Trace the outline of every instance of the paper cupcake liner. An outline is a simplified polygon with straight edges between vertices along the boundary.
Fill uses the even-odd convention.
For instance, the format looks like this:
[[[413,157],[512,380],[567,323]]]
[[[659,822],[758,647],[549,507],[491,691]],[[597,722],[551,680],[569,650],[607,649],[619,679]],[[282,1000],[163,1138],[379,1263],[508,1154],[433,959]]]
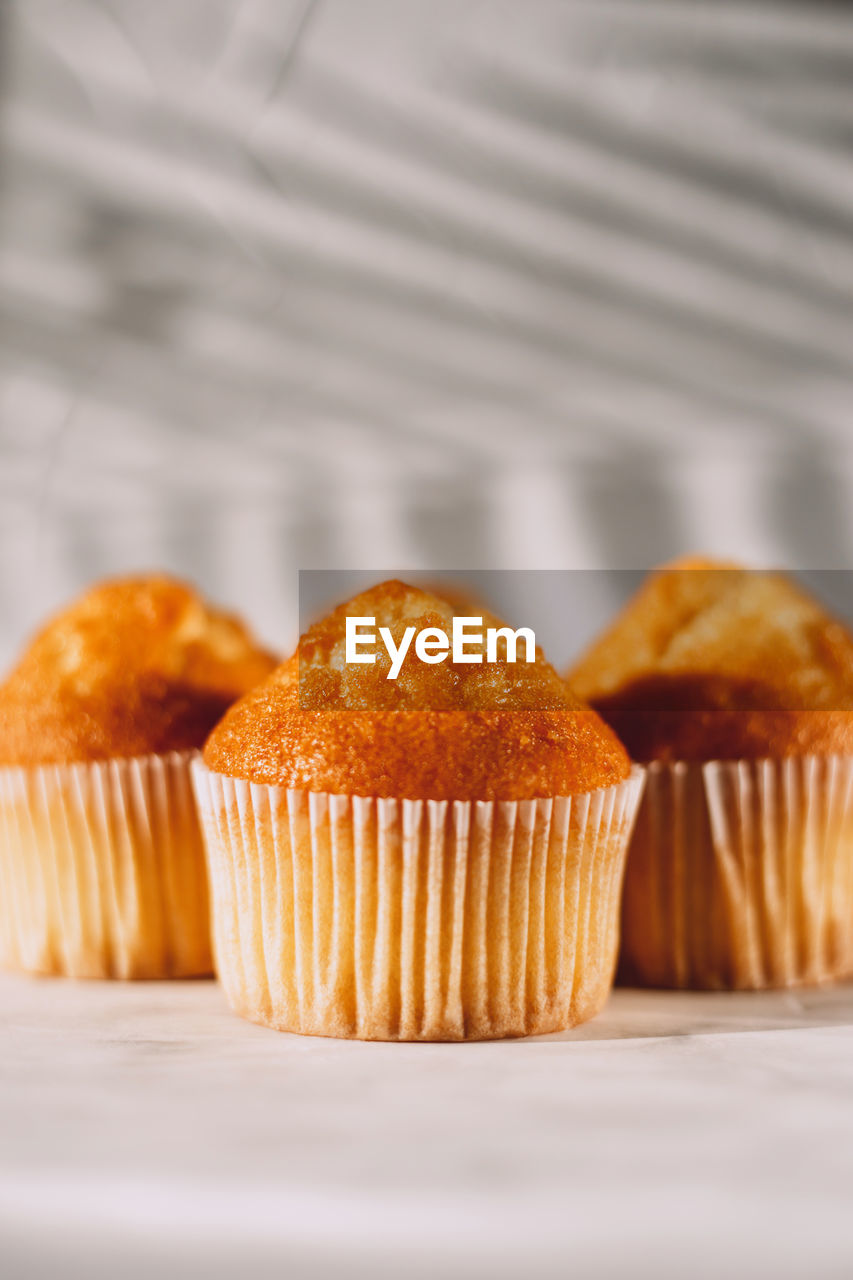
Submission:
[[[771,760],[651,765],[630,848],[623,897],[620,980],[641,985],[701,989],[756,989],[819,983],[853,973],[853,756],[805,756]]]
[[[621,785],[573,798],[484,803],[350,797],[259,785],[214,774],[197,761],[192,772],[208,853],[217,970],[233,1009],[256,1022],[306,1034],[389,1040],[455,1040],[523,1035],[560,1030],[593,1015],[602,1004],[612,983],[618,939],[618,906],[627,844],[642,785],[641,770]]]
[[[155,978],[200,975],[212,972],[208,894],[203,846],[190,781],[192,751],[102,762],[0,769],[0,965],[33,973],[79,977]]]

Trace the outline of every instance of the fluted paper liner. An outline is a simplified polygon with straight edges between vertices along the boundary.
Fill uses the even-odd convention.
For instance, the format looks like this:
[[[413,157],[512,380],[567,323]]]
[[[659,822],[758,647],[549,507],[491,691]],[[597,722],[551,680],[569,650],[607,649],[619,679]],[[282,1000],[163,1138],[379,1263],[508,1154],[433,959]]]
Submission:
[[[561,1030],[595,1014],[610,989],[616,960],[619,900],[627,841],[643,781],[639,770],[624,784],[573,798],[481,803],[350,797],[254,784],[212,773],[197,761],[193,773],[208,855],[217,971],[232,1007],[247,1018],[281,1029],[311,1034],[386,1040],[455,1040],[523,1035]]]
[[[704,763],[651,764],[648,769],[645,789],[629,851],[623,902],[620,980],[651,986],[703,989],[757,989],[819,983],[853,973],[853,756],[814,756]]]
[[[78,977],[158,978],[212,973],[208,894],[204,854],[189,772],[193,752],[174,753],[92,763],[0,768],[0,965],[28,972]]]

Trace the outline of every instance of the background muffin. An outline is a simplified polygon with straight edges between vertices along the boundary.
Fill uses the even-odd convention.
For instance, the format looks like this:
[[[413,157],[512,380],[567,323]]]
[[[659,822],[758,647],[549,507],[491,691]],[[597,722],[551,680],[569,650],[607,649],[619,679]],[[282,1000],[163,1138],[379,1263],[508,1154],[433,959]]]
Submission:
[[[453,609],[439,598],[392,581],[355,598],[305,633],[296,654],[228,713],[209,740],[195,775],[211,869],[217,968],[233,1006],[246,1016],[286,1030],[383,1039],[460,1039],[558,1030],[595,1013],[609,990],[615,957],[617,908],[625,846],[638,791],[626,753],[614,734],[564,684],[539,653],[535,663],[425,664],[410,654],[395,681],[386,679],[390,662],[379,654],[373,666],[344,663],[345,617],[370,616],[398,641],[406,626],[451,628]]]
[[[635,760],[707,760],[853,751],[853,637],[847,628],[789,578],[695,558],[681,560],[650,576],[618,618],[569,672],[570,683],[615,727]]]
[[[191,587],[159,575],[113,581],[97,586],[49,623],[35,638],[0,690],[0,943],[4,964],[35,972],[89,976],[156,977],[211,971],[206,879],[201,844],[188,778],[188,758],[229,704],[271,670],[275,660],[258,647],[238,620],[209,606]]]
[[[259,647],[240,620],[209,605],[192,587],[161,574],[113,580],[97,585],[52,620],[34,638],[0,690],[0,764],[21,765],[101,760],[200,747],[211,729],[231,703],[268,674],[276,661]]]
[[[623,909],[621,974],[628,980],[657,985],[713,987],[761,987],[820,981],[853,972],[853,812],[848,797],[853,757],[853,635],[789,578],[701,560],[684,560],[651,576],[608,631],[586,653],[567,677],[619,732],[635,759],[651,764],[629,858]]]

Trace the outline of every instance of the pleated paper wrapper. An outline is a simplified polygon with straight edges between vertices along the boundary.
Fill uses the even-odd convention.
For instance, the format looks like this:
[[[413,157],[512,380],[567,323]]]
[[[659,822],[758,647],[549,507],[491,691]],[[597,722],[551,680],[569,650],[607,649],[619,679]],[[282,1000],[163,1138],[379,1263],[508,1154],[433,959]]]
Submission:
[[[0,965],[37,974],[95,978],[163,978],[212,973],[208,893],[203,845],[189,777],[193,751],[101,762],[0,769]]]
[[[853,756],[805,756],[781,759],[651,765],[629,853],[623,901],[620,981],[649,986],[703,989],[756,989],[816,984],[853,974]]]
[[[233,1009],[256,1022],[305,1034],[389,1040],[454,1040],[516,1036],[562,1030],[595,1014],[612,985],[618,938],[618,908],[627,843],[642,784],[641,770],[623,784],[578,797],[511,802],[447,802],[348,797],[254,784],[212,773],[197,761],[193,776],[209,858],[217,971]]]

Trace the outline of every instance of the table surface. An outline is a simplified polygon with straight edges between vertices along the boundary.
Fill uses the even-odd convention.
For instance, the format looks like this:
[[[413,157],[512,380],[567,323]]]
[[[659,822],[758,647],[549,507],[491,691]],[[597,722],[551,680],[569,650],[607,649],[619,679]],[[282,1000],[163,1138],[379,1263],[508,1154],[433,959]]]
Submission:
[[[5,1275],[139,1276],[180,1270],[183,1275],[280,1274],[286,1262],[290,1275],[515,1275],[644,1276],[852,1274],[853,1068],[853,986],[795,993],[725,995],[616,991],[599,1019],[571,1033],[518,1041],[448,1045],[370,1044],[282,1035],[238,1020],[213,982],[125,985],[0,977],[0,1269]]]

